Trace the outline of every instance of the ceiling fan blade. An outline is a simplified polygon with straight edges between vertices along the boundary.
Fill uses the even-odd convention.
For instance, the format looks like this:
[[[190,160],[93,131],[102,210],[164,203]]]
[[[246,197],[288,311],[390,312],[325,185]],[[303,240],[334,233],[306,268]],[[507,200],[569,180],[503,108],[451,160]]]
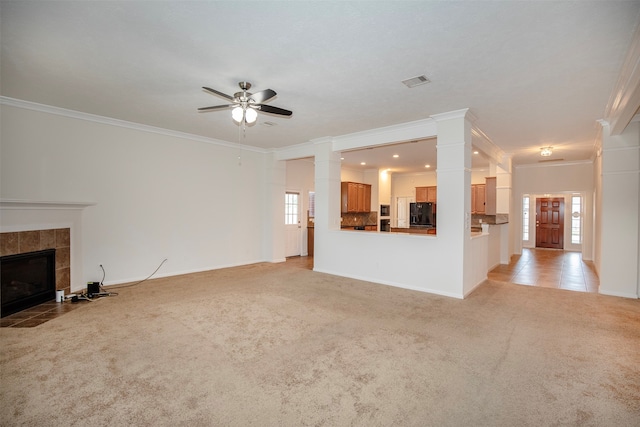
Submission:
[[[268,105],[264,105],[260,104],[261,105],[257,105],[254,107],[258,107],[259,110],[263,112],[281,115],[287,116],[291,116],[292,115],[292,111]]]
[[[227,105],[222,105],[206,107],[198,108],[198,112],[199,111],[203,112],[210,111],[225,109],[230,108],[238,105],[236,104],[229,104]]]
[[[258,104],[269,101],[271,99],[276,96],[276,92],[270,89],[268,89],[252,94],[250,98],[252,99]]]
[[[211,88],[207,87],[203,87],[203,89],[211,93],[219,96],[228,100],[232,101],[236,100],[233,97],[223,93]]]

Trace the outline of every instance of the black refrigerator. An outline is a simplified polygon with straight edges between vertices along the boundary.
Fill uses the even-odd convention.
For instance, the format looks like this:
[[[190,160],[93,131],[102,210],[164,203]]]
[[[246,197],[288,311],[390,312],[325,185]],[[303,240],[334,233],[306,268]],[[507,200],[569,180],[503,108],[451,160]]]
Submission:
[[[413,226],[419,225],[417,226],[436,227],[435,206],[431,202],[427,203],[410,203],[410,225]]]

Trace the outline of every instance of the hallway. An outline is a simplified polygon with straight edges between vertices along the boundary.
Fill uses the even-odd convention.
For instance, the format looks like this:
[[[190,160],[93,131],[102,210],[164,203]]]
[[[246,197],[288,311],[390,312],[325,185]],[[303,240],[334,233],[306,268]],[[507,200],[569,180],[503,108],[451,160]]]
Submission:
[[[509,282],[517,284],[598,293],[599,281],[592,261],[583,261],[581,252],[573,252],[551,249],[533,249],[523,248],[522,255],[513,255],[508,265],[499,265],[488,273],[488,279],[498,281]]]

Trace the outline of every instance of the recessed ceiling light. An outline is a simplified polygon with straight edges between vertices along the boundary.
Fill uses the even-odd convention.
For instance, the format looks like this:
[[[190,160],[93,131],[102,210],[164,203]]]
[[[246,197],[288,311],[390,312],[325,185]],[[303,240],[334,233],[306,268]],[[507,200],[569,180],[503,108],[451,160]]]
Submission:
[[[402,81],[402,83],[406,85],[407,87],[411,88],[428,83],[430,83],[430,81],[425,75],[422,75],[408,79]]]
[[[478,151],[474,151],[473,154],[477,154],[476,155],[480,153]]]
[[[344,157],[339,158],[342,160],[344,160]]]
[[[366,162],[362,162],[359,164],[363,165],[366,165]]]
[[[426,163],[425,168],[430,168],[430,166],[431,165],[427,164]]]
[[[393,158],[397,158],[400,156],[398,154],[394,154],[393,157]]]

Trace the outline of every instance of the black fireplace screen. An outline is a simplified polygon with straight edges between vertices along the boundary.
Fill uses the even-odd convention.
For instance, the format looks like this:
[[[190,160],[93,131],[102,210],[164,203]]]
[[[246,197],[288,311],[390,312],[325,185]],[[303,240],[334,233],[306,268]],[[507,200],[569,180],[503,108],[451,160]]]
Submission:
[[[0,257],[1,305],[1,318],[47,301],[54,300],[55,296],[55,249],[44,250]]]

